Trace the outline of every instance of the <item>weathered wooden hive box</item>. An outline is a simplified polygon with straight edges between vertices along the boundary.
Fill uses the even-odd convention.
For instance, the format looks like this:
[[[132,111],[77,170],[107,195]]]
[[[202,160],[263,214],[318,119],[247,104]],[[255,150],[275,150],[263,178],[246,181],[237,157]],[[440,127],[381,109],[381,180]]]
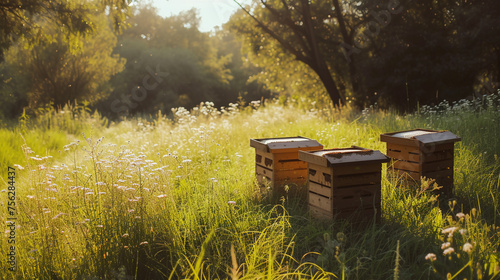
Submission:
[[[372,218],[376,210],[377,216],[377,220],[380,216],[381,200],[381,173],[382,163],[390,161],[390,159],[379,151],[353,146],[354,147],[341,149],[330,149],[318,151],[304,152],[299,152],[299,159],[308,162],[308,200],[310,212],[314,217],[321,218],[332,218],[337,214],[341,217],[354,217],[353,214],[357,214],[357,217],[363,217]]]
[[[453,188],[454,162],[454,143],[462,139],[448,131],[441,131],[421,129],[404,131],[381,134],[381,141],[387,142],[387,155],[392,158],[392,163],[388,166],[389,175],[401,175],[419,182],[422,176],[429,178],[435,179],[437,184],[443,187],[442,192],[451,195]]]
[[[291,183],[299,185],[304,185],[307,180],[307,164],[299,159],[298,154],[299,150],[319,150],[324,147],[315,140],[299,136],[297,137],[271,138],[261,139],[250,139],[250,146],[255,148],[256,156],[256,176],[259,184],[266,186],[270,185],[276,193],[281,193],[280,187]]]

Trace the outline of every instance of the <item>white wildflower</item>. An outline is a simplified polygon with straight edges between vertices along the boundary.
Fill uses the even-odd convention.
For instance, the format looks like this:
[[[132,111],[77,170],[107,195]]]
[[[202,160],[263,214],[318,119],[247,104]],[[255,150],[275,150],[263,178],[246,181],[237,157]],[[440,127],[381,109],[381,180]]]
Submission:
[[[451,246],[450,242],[446,242],[442,244],[441,249],[443,250]]]
[[[473,246],[473,245],[469,243],[465,243],[462,248],[463,251],[469,253],[471,253]]]
[[[425,258],[426,260],[435,261],[436,259],[436,255],[432,253],[428,253],[430,254],[427,254]]]
[[[454,248],[450,247],[451,248],[447,248],[447,249],[443,251],[443,255],[447,255],[453,253],[455,251]]]

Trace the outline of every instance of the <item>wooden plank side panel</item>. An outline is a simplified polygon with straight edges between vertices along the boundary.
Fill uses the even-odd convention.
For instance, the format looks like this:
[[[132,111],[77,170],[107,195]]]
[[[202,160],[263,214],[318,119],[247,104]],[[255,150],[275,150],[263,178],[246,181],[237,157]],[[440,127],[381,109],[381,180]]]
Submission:
[[[387,155],[392,158],[395,159],[409,161],[419,162],[421,158],[420,153],[419,147],[415,146],[409,146],[391,143],[387,143]]]
[[[309,181],[308,185],[309,191],[314,193],[319,194],[326,197],[332,197],[333,193],[332,194],[332,189],[331,187],[315,183],[311,181]]]
[[[380,184],[381,180],[381,172],[377,172],[373,173],[369,173],[349,175],[339,176],[334,176],[333,179],[333,188],[346,187],[360,185],[371,185]]]
[[[274,170],[273,175],[273,180],[276,181],[289,181],[293,182],[298,180],[299,181],[306,181],[307,179],[307,169],[300,169],[296,170]]]
[[[380,183],[379,185],[369,186],[362,186],[347,188],[335,189],[333,193],[333,210],[352,209],[360,208],[362,209],[372,207],[380,208],[381,202],[381,188]]]
[[[273,154],[265,152],[258,150],[256,150],[256,164],[267,168],[272,170],[274,165],[273,156]]]
[[[256,175],[261,175],[270,178],[271,181],[275,180],[274,179],[273,172],[274,171],[259,165],[256,165],[256,172],[255,170]]]
[[[299,187],[305,186],[307,183],[307,179],[305,178],[296,178],[292,180],[290,180],[274,181],[274,185],[277,186],[283,186],[287,185],[290,187],[298,186]]]
[[[407,171],[416,172],[421,172],[421,167],[420,163],[410,162],[405,161],[401,160],[395,160],[397,161],[392,161],[390,164],[391,167],[395,169]]]
[[[372,163],[370,164],[357,164],[342,166],[335,166],[332,170],[333,176],[349,175],[356,174],[370,173],[381,172],[381,168],[382,164],[380,163]]]
[[[440,144],[428,143],[430,144],[421,145],[420,149],[423,154],[426,155],[432,154],[432,153],[441,151],[445,150],[449,150],[454,149],[454,143],[448,143]]]
[[[309,181],[317,183],[323,185],[332,187],[332,180],[333,176],[332,169],[327,167],[325,167],[318,165],[309,163],[308,170],[308,175]]]
[[[297,159],[290,159],[288,160],[283,160],[275,161],[274,166],[274,170],[290,170],[303,169],[307,169],[307,162],[302,161]]]
[[[400,152],[392,150],[388,150],[386,155],[395,160],[402,160],[414,162],[419,162],[421,158],[420,154],[408,153]]]
[[[299,160],[298,155],[298,151],[294,151],[296,152],[280,153],[273,153],[273,160],[277,162],[281,161],[294,160]]]
[[[422,158],[422,162],[427,163],[427,162],[431,162],[445,160],[453,160],[454,158],[454,150],[452,149],[444,149],[446,150],[436,151],[432,153],[424,154],[423,154]]]
[[[309,205],[310,205],[314,206],[323,210],[331,213],[332,211],[332,198],[330,198],[323,196],[311,192],[310,191],[308,196]]]
[[[389,167],[387,171],[389,176],[394,176],[398,177],[411,178],[411,179],[419,181],[420,179],[421,173],[419,172],[415,172],[403,170],[401,170],[391,167]]]
[[[426,163],[422,165],[422,171],[423,173],[430,172],[446,170],[453,170],[454,161],[451,159],[447,160],[432,162]]]
[[[323,219],[328,220],[333,219],[333,212],[331,211],[327,211],[314,205],[309,204],[309,209],[311,216],[312,216],[318,219]]]

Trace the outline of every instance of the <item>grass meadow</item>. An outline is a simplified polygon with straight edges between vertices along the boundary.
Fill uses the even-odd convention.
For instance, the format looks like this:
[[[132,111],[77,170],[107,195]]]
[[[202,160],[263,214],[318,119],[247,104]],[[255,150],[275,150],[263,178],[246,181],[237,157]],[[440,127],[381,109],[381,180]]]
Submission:
[[[494,95],[482,100],[442,103],[434,107],[422,107],[414,114],[404,115],[371,107],[359,113],[348,108],[336,109],[300,100],[254,102],[247,104],[231,104],[225,108],[215,108],[207,102],[190,111],[179,107],[167,116],[162,114],[109,123],[97,114],[91,114],[83,108],[67,107],[62,110],[45,112],[35,119],[23,116],[18,123],[0,128],[0,161],[2,173],[0,221],[7,226],[8,181],[7,172],[9,166],[15,168],[15,198],[17,214],[15,233],[16,271],[10,273],[8,261],[10,228],[2,228],[0,279],[385,279],[499,279],[500,270],[500,99]],[[305,197],[297,194],[291,185],[288,195],[273,198],[270,190],[261,191],[256,183],[254,149],[249,146],[249,139],[298,135],[315,139],[328,148],[358,146],[385,151],[385,143],[379,141],[381,133],[414,128],[443,129],[452,131],[463,139],[455,145],[455,197],[447,200],[435,196],[431,182],[423,180],[419,187],[403,185],[398,179],[387,179],[384,171],[382,178],[382,217],[380,223],[368,222],[356,224],[340,219],[329,221],[313,219],[308,213]]]

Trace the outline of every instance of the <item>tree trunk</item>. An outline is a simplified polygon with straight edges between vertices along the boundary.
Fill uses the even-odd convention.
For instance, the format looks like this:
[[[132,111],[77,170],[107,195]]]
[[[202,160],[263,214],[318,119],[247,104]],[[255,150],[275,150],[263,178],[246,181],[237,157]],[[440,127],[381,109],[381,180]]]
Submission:
[[[343,104],[345,100],[342,97],[332,76],[324,58],[323,54],[320,49],[314,28],[312,18],[309,1],[307,0],[302,0],[302,5],[304,18],[304,25],[308,31],[306,37],[310,47],[310,56],[312,64],[314,64],[309,66],[317,73],[321,80],[334,105],[335,106]]]
[[[316,67],[311,66],[312,69],[316,72],[323,84],[334,106],[339,106],[343,104],[345,100],[342,98],[335,82],[325,62],[323,61],[320,65],[316,65]]]
[[[497,50],[497,69],[497,77],[495,81],[494,88],[494,92],[492,93],[496,94],[498,92],[500,95],[500,47],[498,47]]]
[[[354,39],[353,37],[354,33],[349,33],[347,29],[346,21],[342,12],[341,5],[339,0],[332,0],[332,3],[335,9],[336,17],[339,24],[340,32],[345,43],[351,46],[354,46]],[[358,72],[356,68],[355,58],[351,56],[348,62],[349,73],[351,85],[352,92],[355,97],[358,97],[359,93],[359,89]]]

